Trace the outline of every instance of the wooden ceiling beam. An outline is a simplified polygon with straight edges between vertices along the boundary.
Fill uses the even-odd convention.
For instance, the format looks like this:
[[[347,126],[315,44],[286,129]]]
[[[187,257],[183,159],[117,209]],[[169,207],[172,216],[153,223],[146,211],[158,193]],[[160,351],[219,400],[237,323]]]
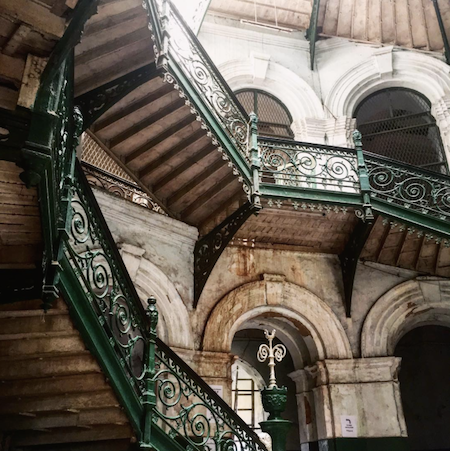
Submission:
[[[137,7],[125,10],[121,13],[110,16],[107,17],[91,24],[88,23],[85,28],[84,35],[85,33],[86,38],[90,38],[94,34],[105,31],[109,29],[119,25],[124,26],[126,22],[134,19],[143,13],[142,6],[137,6]]]
[[[216,183],[215,183],[213,187],[198,197],[197,197],[195,201],[190,204],[180,212],[180,218],[187,218],[190,216],[203,205],[208,202],[209,202],[222,191],[227,188],[230,184],[236,180],[235,176],[231,174],[227,174],[226,176]]]
[[[220,159],[211,165],[201,172],[191,180],[185,184],[173,193],[167,200],[167,204],[169,208],[189,193],[205,182],[206,179],[214,174],[224,167],[224,161]]]
[[[0,0],[0,7],[1,15],[9,17],[14,21],[22,22],[28,25],[37,31],[55,38],[61,38],[65,32],[66,26],[66,20],[51,13],[49,9],[35,2],[31,2],[27,0]]]
[[[102,130],[107,127],[132,114],[151,103],[160,98],[173,91],[173,86],[166,84],[154,91],[140,98],[136,101],[122,108],[118,111],[110,115],[103,119],[101,119],[94,123],[92,129],[94,133]]]
[[[201,222],[199,228],[203,236],[204,231],[207,227],[219,214],[227,209],[236,202],[239,202],[243,194],[243,191],[240,185],[238,188],[232,192],[230,196],[226,201],[221,204],[210,214],[204,219]]]
[[[150,44],[150,37],[148,28],[146,27],[135,30],[130,33],[120,36],[103,44],[88,50],[80,54],[75,57],[75,64],[80,65],[88,63],[114,52],[120,48],[124,48],[142,40],[148,39]]]
[[[140,156],[180,131],[185,127],[193,123],[196,119],[194,115],[190,114],[185,118],[171,126],[155,137],[145,143],[133,151],[127,156],[125,158],[125,164],[129,163],[140,157]]]
[[[161,120],[167,116],[175,112],[179,109],[184,105],[184,100],[179,98],[178,97],[175,101],[168,104],[147,116],[139,122],[134,124],[120,133],[116,135],[109,141],[109,145],[111,149],[112,149],[133,136]]]
[[[147,176],[169,160],[177,155],[188,147],[196,142],[205,136],[205,131],[201,129],[194,131],[188,138],[182,140],[176,145],[168,151],[152,162],[148,164],[138,172],[140,178]],[[173,171],[167,176],[170,179],[163,184],[169,183],[176,175],[173,178],[169,175],[181,169],[188,170],[192,164],[199,160],[195,160],[196,155],[197,155],[203,151],[205,154],[209,154],[213,147],[211,143],[209,143],[203,147],[201,151],[194,155],[190,156],[188,164],[184,161]]]

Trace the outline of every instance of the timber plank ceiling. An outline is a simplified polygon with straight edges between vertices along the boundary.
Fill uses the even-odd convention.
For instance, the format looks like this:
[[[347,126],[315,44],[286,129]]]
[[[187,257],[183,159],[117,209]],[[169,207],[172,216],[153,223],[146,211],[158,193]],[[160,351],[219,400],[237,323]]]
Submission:
[[[318,23],[319,31],[319,37],[340,37],[359,41],[379,43],[417,49],[442,52],[444,46],[432,0],[321,0]],[[212,0],[209,12],[216,15],[266,23],[296,30],[306,30],[309,26],[313,0]],[[437,0],[440,9],[447,35],[450,35],[450,2],[446,0]]]

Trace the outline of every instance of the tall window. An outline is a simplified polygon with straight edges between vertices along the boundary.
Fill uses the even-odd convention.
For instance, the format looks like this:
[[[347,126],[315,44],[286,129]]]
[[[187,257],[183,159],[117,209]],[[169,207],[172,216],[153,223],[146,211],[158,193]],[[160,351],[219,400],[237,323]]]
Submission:
[[[431,107],[430,102],[420,94],[414,91],[402,88],[390,88],[375,93],[365,99],[360,103],[355,112],[357,127],[362,134],[364,150],[429,170],[447,174],[448,170],[443,146],[436,122],[430,111]]]
[[[258,133],[263,136],[293,139],[294,135],[291,129],[292,118],[288,110],[280,101],[270,94],[256,89],[237,90],[236,95],[238,99],[243,106],[247,113],[255,112],[258,117]]]

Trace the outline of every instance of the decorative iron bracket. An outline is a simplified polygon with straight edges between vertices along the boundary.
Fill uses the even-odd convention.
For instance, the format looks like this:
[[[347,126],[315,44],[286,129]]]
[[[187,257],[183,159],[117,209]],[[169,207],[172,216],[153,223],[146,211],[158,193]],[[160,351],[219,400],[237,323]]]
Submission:
[[[194,251],[194,309],[197,306],[200,296],[210,274],[223,251],[236,233],[249,217],[259,211],[261,207],[251,202],[247,202],[205,236],[197,242]]]
[[[150,63],[125,75],[105,84],[75,98],[74,102],[80,109],[83,115],[84,121],[84,129],[88,128],[109,109],[131,92],[143,84],[161,74],[157,68],[155,63]]]
[[[346,314],[347,317],[351,317],[352,294],[357,265],[361,253],[369,236],[374,224],[374,220],[362,221],[361,219],[357,224],[351,235],[349,240],[343,252],[339,256],[343,278],[344,292],[344,299]]]

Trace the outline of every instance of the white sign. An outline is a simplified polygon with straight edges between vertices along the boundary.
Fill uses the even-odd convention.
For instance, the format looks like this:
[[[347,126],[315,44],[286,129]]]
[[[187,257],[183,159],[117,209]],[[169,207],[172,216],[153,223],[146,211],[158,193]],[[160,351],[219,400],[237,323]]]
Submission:
[[[219,396],[223,398],[223,386],[221,385],[210,385],[210,388],[216,392]]]
[[[341,423],[342,437],[357,437],[357,418],[356,416],[348,415],[341,415]]]

